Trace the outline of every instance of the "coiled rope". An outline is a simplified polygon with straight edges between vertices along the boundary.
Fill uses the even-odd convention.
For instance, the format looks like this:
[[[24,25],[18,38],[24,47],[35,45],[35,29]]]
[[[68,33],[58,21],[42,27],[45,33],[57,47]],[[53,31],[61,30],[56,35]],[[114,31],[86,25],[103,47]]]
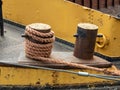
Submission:
[[[26,28],[25,33],[27,36],[27,38],[25,40],[26,44],[25,45],[25,50],[26,56],[30,58],[34,57],[34,59],[37,59],[37,57],[42,57],[49,58],[50,56],[53,45],[54,39],[55,41],[54,32],[52,31],[50,31],[50,26],[47,27],[47,31],[48,30],[45,34],[45,32],[41,32],[40,30],[38,31],[34,29],[31,28],[31,25],[28,25]],[[42,25],[44,25],[43,23]]]
[[[65,65],[74,67],[88,69],[97,71],[102,72],[106,74],[115,75],[120,75],[120,71],[116,70],[117,71],[113,70],[113,71],[101,68],[98,68],[85,65],[81,64],[79,64],[68,62],[61,60],[58,59],[58,60],[53,59],[49,58],[52,50],[53,44],[54,40],[55,42],[54,32],[49,29],[51,29],[50,26],[46,29],[45,27],[46,31],[45,33],[44,30],[40,29],[42,30],[37,30],[33,28],[31,28],[31,25],[27,25],[29,26],[26,26],[25,35],[26,36],[25,41],[25,52],[27,57],[32,59],[39,60],[43,62],[55,64],[65,64]],[[47,24],[41,24],[44,26]]]

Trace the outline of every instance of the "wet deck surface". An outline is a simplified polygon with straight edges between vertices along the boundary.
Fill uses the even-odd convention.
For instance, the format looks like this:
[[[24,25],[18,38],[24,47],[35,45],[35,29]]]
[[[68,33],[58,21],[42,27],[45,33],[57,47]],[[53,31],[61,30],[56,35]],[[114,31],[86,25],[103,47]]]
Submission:
[[[4,37],[0,37],[0,59],[1,61],[16,62],[18,61],[18,57],[19,57],[21,52],[24,51],[24,38],[20,37],[22,36],[20,35],[24,33],[24,29],[20,28],[16,26],[10,25],[12,24],[4,23],[5,32]],[[54,45],[53,51],[64,51],[68,52],[73,50],[74,49],[58,42],[55,42]]]

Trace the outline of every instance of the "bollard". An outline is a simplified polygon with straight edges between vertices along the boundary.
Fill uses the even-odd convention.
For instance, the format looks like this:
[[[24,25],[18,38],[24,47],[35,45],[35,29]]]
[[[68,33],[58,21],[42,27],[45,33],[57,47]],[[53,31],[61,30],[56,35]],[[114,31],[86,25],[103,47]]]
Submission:
[[[85,60],[89,59],[93,59],[94,48],[95,46],[96,39],[98,28],[96,25],[87,23],[82,23],[78,24],[77,30],[77,34],[73,36],[77,38],[76,39],[74,51],[74,56],[81,59],[87,59]]]
[[[25,35],[22,36],[25,37],[25,51],[26,55],[28,58],[37,59],[37,57],[42,57],[49,58],[51,54],[54,40],[55,40],[54,33],[51,29],[51,26],[47,25],[49,24],[39,23],[34,23],[26,26]]]

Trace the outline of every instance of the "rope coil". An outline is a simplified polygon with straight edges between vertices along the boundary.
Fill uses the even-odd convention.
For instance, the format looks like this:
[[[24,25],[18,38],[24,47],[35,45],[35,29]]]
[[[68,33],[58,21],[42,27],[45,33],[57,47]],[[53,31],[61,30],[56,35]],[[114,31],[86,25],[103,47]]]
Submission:
[[[38,31],[32,28],[28,25],[25,30],[25,34],[27,37],[25,40],[25,52],[27,57],[31,58],[32,57],[44,57],[49,58],[50,56],[53,45],[54,40],[55,41],[54,33],[55,32],[51,31],[47,33],[44,32],[44,33],[40,31]],[[37,58],[33,58],[35,59]]]

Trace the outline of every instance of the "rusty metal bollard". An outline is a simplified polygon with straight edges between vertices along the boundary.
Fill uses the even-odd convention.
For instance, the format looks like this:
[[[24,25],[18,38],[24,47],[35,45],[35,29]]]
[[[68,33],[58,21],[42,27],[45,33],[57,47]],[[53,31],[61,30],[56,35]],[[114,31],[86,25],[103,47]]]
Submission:
[[[82,23],[78,24],[77,30],[77,34],[73,36],[76,37],[76,40],[74,52],[74,56],[81,59],[87,59],[85,60],[89,59],[89,60],[93,58],[94,49],[97,35],[98,27],[96,25],[88,23]]]

